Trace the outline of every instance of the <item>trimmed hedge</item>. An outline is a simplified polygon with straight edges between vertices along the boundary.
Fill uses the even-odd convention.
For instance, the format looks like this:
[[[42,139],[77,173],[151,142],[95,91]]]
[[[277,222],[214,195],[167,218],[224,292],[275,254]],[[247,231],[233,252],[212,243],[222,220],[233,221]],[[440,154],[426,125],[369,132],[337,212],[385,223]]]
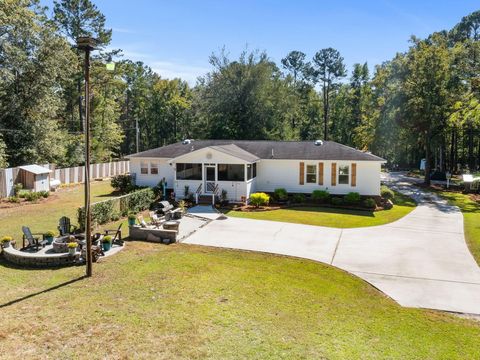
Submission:
[[[349,193],[345,195],[344,200],[347,204],[356,204],[360,203],[361,199],[361,197],[359,193],[357,192],[349,192]]]
[[[382,185],[381,188],[381,197],[383,197],[385,199],[393,200],[395,196],[394,192],[391,189],[384,185]]]
[[[330,193],[326,190],[314,190],[312,193],[312,200],[316,202],[327,202],[330,197]]]
[[[120,197],[95,203],[91,205],[92,223],[101,224],[117,220],[121,217],[127,216],[130,211],[136,213],[148,209],[150,205],[156,198],[153,190],[149,188],[145,188]],[[77,211],[77,219],[81,229],[85,229],[85,216],[84,207],[80,207]]]
[[[259,206],[268,205],[270,198],[266,193],[258,192],[260,193],[254,193],[250,195],[249,202],[252,205],[257,207]]]
[[[287,189],[281,188],[276,188],[274,191],[274,198],[278,201],[284,201],[288,199],[288,194],[286,190]]]

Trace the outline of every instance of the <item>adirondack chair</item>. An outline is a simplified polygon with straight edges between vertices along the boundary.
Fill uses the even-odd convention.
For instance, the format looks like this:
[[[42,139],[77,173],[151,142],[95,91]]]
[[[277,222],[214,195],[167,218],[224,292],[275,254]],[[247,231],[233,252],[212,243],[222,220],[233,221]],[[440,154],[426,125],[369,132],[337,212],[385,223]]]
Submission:
[[[114,233],[113,239],[112,240],[112,244],[116,243],[117,244],[123,246],[124,242],[122,239],[121,229],[123,224],[121,222],[117,229],[113,230],[105,230],[105,235],[109,235],[113,233]]]
[[[78,228],[72,225],[71,224],[70,218],[64,216],[59,219],[59,224],[58,229],[60,233],[60,236],[65,236],[74,233],[77,229]]]
[[[29,227],[23,226],[22,225],[23,239],[22,250],[24,250],[35,247],[37,251],[39,250],[40,246],[45,247],[46,244],[48,244],[48,241],[43,239],[43,234],[37,233],[32,233]],[[42,239],[41,241],[39,237],[34,237],[34,235],[42,235]],[[26,246],[25,244],[27,240],[28,244]]]

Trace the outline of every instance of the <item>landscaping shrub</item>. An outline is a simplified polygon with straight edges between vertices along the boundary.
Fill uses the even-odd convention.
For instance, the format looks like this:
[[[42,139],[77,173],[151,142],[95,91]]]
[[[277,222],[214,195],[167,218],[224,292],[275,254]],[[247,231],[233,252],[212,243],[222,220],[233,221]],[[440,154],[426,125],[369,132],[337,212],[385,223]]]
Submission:
[[[327,202],[330,196],[329,192],[326,190],[314,190],[312,193],[312,199],[316,202],[320,202],[322,203]]]
[[[270,199],[269,195],[268,195],[265,193],[259,192],[261,193],[255,193],[251,194],[249,199],[249,203],[257,207],[260,206],[268,205]]]
[[[288,194],[286,190],[287,189],[282,188],[278,188],[274,190],[274,199],[278,201],[286,201],[288,198]]]
[[[20,203],[20,198],[16,196],[10,196],[12,197],[8,197],[7,200],[8,202],[13,203]]]
[[[37,193],[41,195],[40,196],[44,198],[48,198],[50,194],[49,191],[40,191]]]
[[[15,190],[15,192],[16,196],[20,198],[26,198],[31,192],[30,190],[22,189],[17,190],[19,191]]]
[[[122,216],[126,216],[129,212],[136,213],[148,209],[151,203],[155,200],[155,196],[153,190],[149,188],[145,188],[120,197],[92,204],[91,206],[92,222],[98,224],[103,224],[112,221],[116,221]],[[81,229],[84,229],[84,221],[85,217],[84,208],[82,207],[77,210],[77,219]]]
[[[299,194],[294,194],[292,198],[292,201],[295,203],[304,203],[306,198],[304,194],[298,193]]]
[[[393,200],[395,196],[394,192],[391,189],[384,185],[382,185],[381,188],[381,196],[386,199]]]
[[[363,206],[369,209],[375,209],[376,207],[376,203],[374,199],[372,198],[368,198],[363,201]]]
[[[135,184],[134,184],[132,176],[128,174],[121,174],[123,175],[118,175],[113,177],[111,181],[111,186],[117,191],[123,194],[127,194],[135,189]]]
[[[39,192],[35,192],[31,191],[33,192],[28,192],[24,197],[27,201],[32,202],[34,202],[40,199],[42,196]]]
[[[338,206],[343,205],[344,201],[343,198],[339,197],[332,197],[331,201],[332,205]]]
[[[19,196],[19,192],[23,189],[23,185],[22,183],[18,183],[14,185],[14,194],[15,196]]]
[[[350,204],[359,204],[361,200],[360,194],[357,192],[349,192],[344,198],[345,203]]]

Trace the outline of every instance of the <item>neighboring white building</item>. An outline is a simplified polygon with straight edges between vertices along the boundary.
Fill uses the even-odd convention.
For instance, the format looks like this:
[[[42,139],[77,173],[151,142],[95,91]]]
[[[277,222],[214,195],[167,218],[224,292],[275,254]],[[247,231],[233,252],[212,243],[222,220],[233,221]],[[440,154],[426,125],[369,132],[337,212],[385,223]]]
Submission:
[[[332,194],[345,194],[349,192],[357,192],[363,195],[375,196],[380,194],[380,179],[381,165],[385,160],[372,154],[330,141],[261,141],[227,140],[185,140],[185,141],[130,155],[130,172],[135,175],[137,185],[146,186],[156,186],[163,178],[167,183],[167,189],[173,189],[177,198],[184,198],[186,185],[190,192],[202,195],[220,194],[222,190],[226,190],[228,199],[238,201],[248,198],[252,192],[272,192],[277,188],[284,188],[290,193],[303,193],[308,194],[317,189],[327,190]]]

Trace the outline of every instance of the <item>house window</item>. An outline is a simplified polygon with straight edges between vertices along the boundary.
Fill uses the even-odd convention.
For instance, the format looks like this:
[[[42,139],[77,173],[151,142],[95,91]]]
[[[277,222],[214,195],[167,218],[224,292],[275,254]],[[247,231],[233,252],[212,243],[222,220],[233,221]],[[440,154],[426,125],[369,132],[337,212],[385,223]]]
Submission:
[[[256,164],[248,164],[247,167],[247,180],[251,180],[251,179],[256,177]]]
[[[218,164],[218,180],[221,181],[245,181],[244,166],[245,165],[239,164]]]
[[[177,163],[176,166],[176,179],[179,180],[202,180],[202,164],[188,163]]]
[[[148,163],[144,162],[141,162],[140,167],[140,173],[143,174],[148,174]]]
[[[306,182],[309,183],[316,183],[317,172],[316,165],[307,165],[306,168]]]
[[[343,165],[345,166],[339,166],[339,170],[338,181],[339,184],[349,184],[349,166],[347,165]]]
[[[154,163],[150,163],[150,174],[155,175],[159,174],[158,173],[158,164]]]

